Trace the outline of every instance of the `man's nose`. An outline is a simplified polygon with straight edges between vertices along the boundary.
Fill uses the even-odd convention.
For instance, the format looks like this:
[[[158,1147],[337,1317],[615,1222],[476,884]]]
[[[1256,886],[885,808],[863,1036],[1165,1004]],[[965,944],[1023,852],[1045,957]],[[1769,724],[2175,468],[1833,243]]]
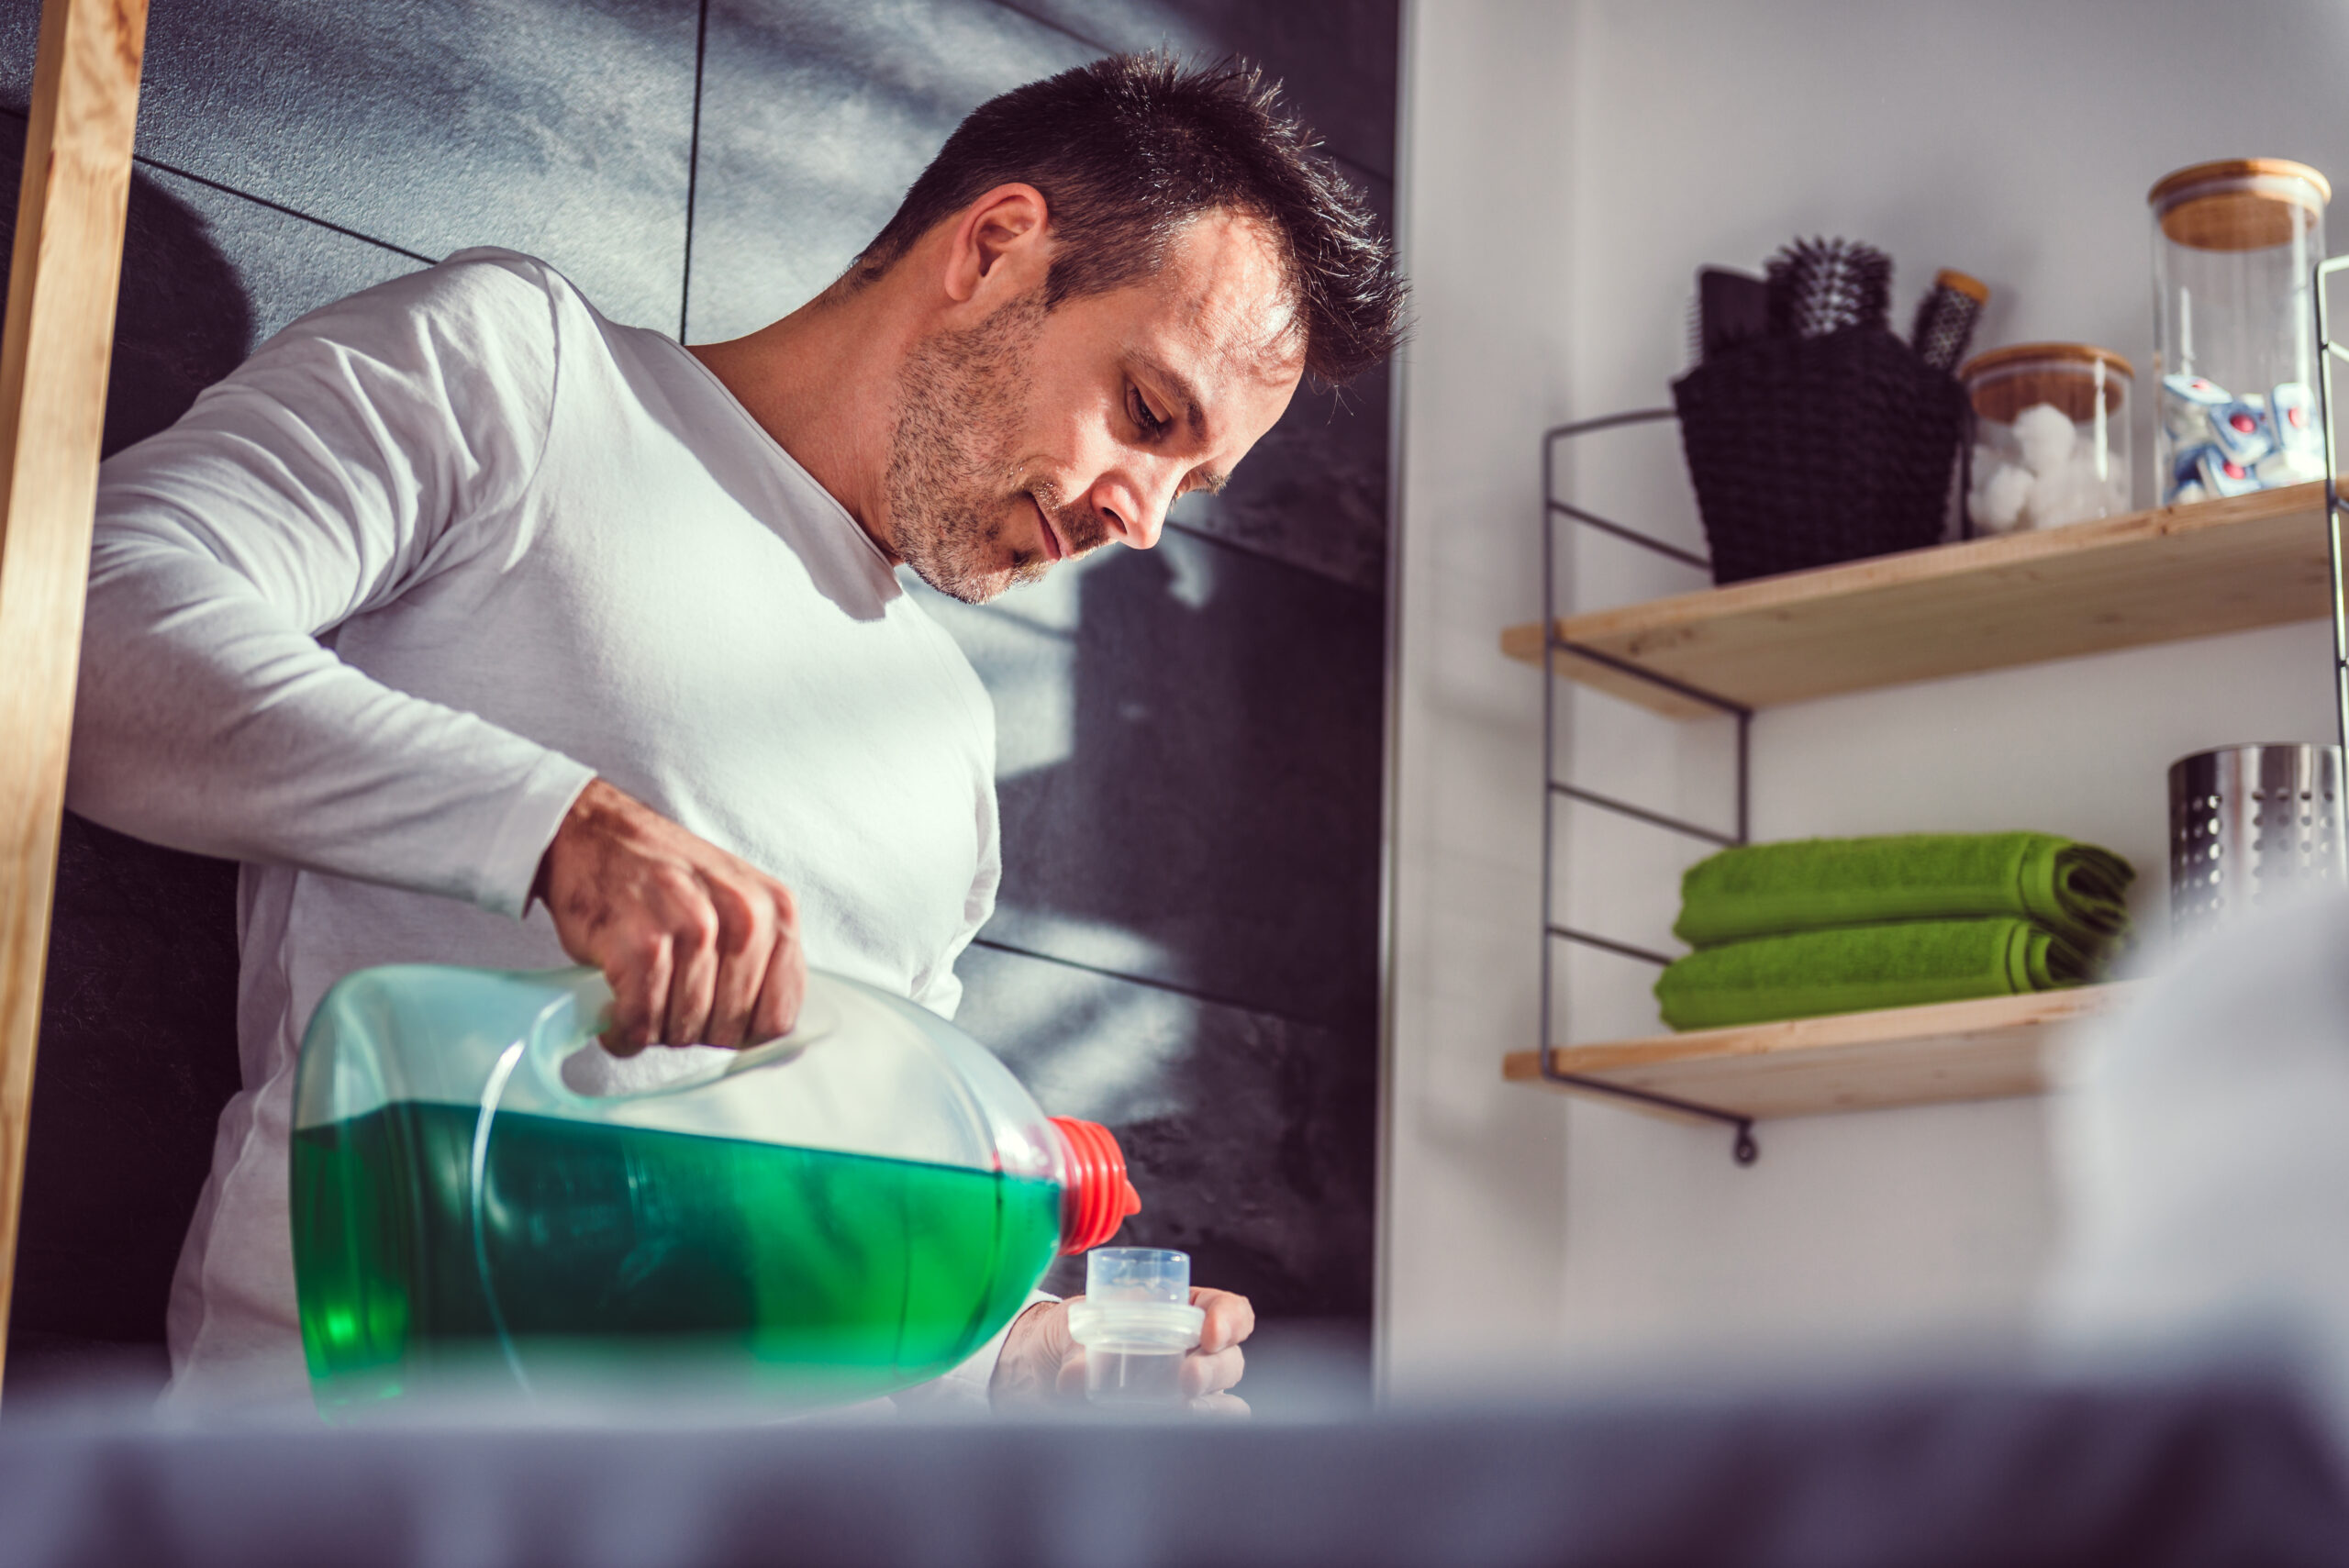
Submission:
[[[1105,476],[1093,489],[1095,509],[1106,524],[1110,537],[1136,550],[1152,549],[1162,535],[1166,512],[1172,502],[1172,484],[1153,487],[1127,476]]]

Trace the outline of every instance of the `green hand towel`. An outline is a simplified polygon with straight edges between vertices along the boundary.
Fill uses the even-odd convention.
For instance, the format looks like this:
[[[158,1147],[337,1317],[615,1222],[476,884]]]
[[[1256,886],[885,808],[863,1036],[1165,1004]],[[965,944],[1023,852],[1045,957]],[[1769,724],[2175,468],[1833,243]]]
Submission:
[[[2101,849],[2047,833],[2009,832],[1990,834],[1920,834],[1791,841],[1728,849],[1691,866],[1683,878],[1683,909],[1674,933],[1694,947],[1795,932],[1876,922],[2011,917],[2030,919],[2087,952],[2125,936],[2129,921],[2123,895],[2134,873],[2126,862]]]
[[[1946,921],[1915,921],[1842,928],[1733,942],[1693,952],[1665,968],[1653,988],[1667,1024],[1676,1029],[1704,1029],[2054,989],[2099,978],[2100,964],[2079,949],[2024,919],[1990,918]]]

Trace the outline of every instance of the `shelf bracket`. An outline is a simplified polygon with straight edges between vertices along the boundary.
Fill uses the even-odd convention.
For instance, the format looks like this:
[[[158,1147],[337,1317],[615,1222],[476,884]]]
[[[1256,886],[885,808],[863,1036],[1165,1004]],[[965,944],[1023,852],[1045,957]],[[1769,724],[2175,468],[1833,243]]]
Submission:
[[[1553,919],[1555,892],[1553,806],[1561,796],[1722,847],[1743,845],[1749,836],[1751,706],[1559,636],[1555,579],[1557,519],[1561,517],[1687,565],[1710,570],[1707,559],[1555,498],[1554,455],[1557,441],[1601,430],[1675,419],[1675,410],[1653,407],[1553,428],[1544,434],[1542,449],[1543,794],[1542,862],[1542,934],[1536,1060],[1542,1080],[1554,1085],[1631,1101],[1733,1128],[1732,1158],[1741,1166],[1754,1164],[1760,1153],[1751,1116],[1559,1069],[1553,1058],[1552,940],[1565,940],[1659,966],[1674,962],[1668,955],[1561,924]],[[1736,726],[1735,831],[1726,833],[1577,786],[1556,776],[1557,702],[1555,660],[1562,651],[1592,662],[1734,718]]]
[[[2349,360],[2349,347],[2335,342],[2331,332],[2328,284],[2332,277],[2349,268],[2349,254],[2317,262],[2313,273],[2321,421],[2324,442],[2327,542],[2331,577],[2334,659],[2334,692],[2338,737],[2345,754],[2349,754],[2349,593],[2344,593],[2343,514],[2349,507],[2340,491],[2340,450],[2335,428],[2335,401],[2332,391],[2335,361]]]
[[[1550,1049],[1539,1052],[1542,1075],[1545,1081],[1575,1089],[1623,1098],[1689,1117],[1725,1123],[1735,1129],[1731,1152],[1736,1164],[1751,1165],[1758,1159],[1759,1148],[1753,1131],[1753,1118],[1742,1114],[1590,1076],[1567,1073],[1553,1067]]]

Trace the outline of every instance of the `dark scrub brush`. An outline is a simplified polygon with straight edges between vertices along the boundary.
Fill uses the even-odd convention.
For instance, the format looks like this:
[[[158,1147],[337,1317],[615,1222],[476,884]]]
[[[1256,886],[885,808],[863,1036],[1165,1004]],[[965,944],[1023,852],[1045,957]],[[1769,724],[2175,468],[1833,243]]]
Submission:
[[[1887,326],[1891,269],[1890,258],[1865,244],[1835,239],[1794,241],[1770,261],[1767,267],[1772,336],[1800,339],[1817,338],[1856,326]]]
[[[1937,272],[1932,288],[1920,299],[1909,343],[1923,363],[1937,370],[1954,371],[1961,361],[1990,293],[1988,286],[1963,272],[1946,269]]]

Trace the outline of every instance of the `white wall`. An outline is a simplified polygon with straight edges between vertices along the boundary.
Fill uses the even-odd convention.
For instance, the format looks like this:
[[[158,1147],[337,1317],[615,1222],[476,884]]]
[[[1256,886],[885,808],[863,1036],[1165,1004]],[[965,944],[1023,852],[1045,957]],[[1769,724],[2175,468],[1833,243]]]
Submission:
[[[1386,1334],[1398,1387],[1462,1350],[1536,1343],[1599,1360],[1891,1345],[2015,1332],[2058,1232],[2041,1101],[1931,1107],[1765,1124],[1760,1164],[1733,1167],[1722,1136],[1496,1084],[1497,1057],[1531,1041],[1539,817],[1539,679],[1494,651],[1499,626],[1539,616],[1537,432],[1546,424],[1665,400],[1685,362],[1690,277],[1706,262],[1753,268],[1795,234],[1865,239],[1895,257],[1897,327],[1936,267],[1962,267],[1996,291],[1976,347],[2044,338],[2101,342],[2149,368],[2151,305],[2144,191],[2165,172],[2199,159],[2254,154],[2300,158],[2349,182],[2349,6],[2267,0],[2232,8],[2218,49],[2208,7],[2176,0],[1912,5],[1596,0],[1544,6],[1421,0],[1408,71],[1404,234],[1422,323],[1406,370],[1395,982]],[[2106,842],[2140,866],[2139,917],[2159,934],[2167,763],[2229,740],[2331,738],[2328,630],[2317,623],[1831,699],[1765,713],[1753,731],[1756,836],[2030,826]],[[1574,699],[1573,773],[1586,783],[1725,820],[1728,742],[1722,726],[1675,726],[1587,695]],[[1575,919],[1662,946],[1687,844],[1579,812],[1564,837]],[[1595,437],[1575,453],[1569,482],[1586,505],[1693,541],[1701,536],[1670,431]],[[1652,970],[1580,954],[1565,966],[1569,1039],[1653,1029]],[[1575,603],[1586,609],[1696,586],[1687,573],[1586,539],[1573,555]],[[2147,496],[2150,442],[2139,428],[2138,494]]]
[[[1563,258],[1567,248],[1570,123],[1555,76],[1569,50],[1570,13],[1532,3],[1417,7],[1407,29],[1399,229],[1416,294],[1417,339],[1403,371],[1398,614],[1390,1070],[1380,1327],[1398,1379],[1439,1362],[1553,1340],[1563,1281],[1565,1149],[1560,1105],[1500,1084],[1497,1051],[1531,1038],[1538,870],[1525,848],[1540,819],[1538,684],[1495,654],[1497,627],[1522,617],[1539,544],[1526,526],[1537,435],[1564,399],[1569,360],[1564,290],[1496,284],[1493,234],[1517,257]]]

